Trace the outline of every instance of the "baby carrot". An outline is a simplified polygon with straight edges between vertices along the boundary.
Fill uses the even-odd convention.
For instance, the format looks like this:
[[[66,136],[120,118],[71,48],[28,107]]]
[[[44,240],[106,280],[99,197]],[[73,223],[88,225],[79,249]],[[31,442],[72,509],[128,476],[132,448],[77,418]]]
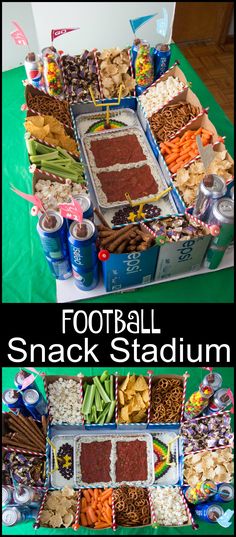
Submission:
[[[109,506],[112,506],[112,496],[110,496],[108,500]]]
[[[86,515],[88,526],[92,526],[93,524],[93,523],[90,517],[88,512],[86,512]]]
[[[174,144],[175,144],[180,141],[180,137],[177,137],[172,140],[170,141]]]
[[[109,490],[105,490],[101,495],[101,500],[102,502],[108,498],[110,495],[111,497],[112,491],[112,489],[107,489]]]
[[[88,491],[91,497],[93,498],[94,493],[92,489],[88,489]]]
[[[80,521],[82,526],[88,526],[88,524],[87,520],[86,515],[85,513],[81,513],[80,517]]]
[[[175,153],[166,158],[166,162],[168,165],[175,161],[178,155],[178,154]]]
[[[103,522],[96,522],[94,527],[97,529],[102,529],[111,527],[111,524],[110,524]]]
[[[87,502],[85,497],[82,497],[81,502],[81,511],[82,513],[86,511],[87,506]]]
[[[195,138],[197,135],[202,133],[202,128],[201,127],[194,132]]]
[[[86,514],[89,516],[90,520],[91,518],[92,523],[95,523],[97,521],[97,517],[92,507],[90,506],[88,507],[87,508]]]
[[[90,495],[88,491],[89,490],[83,490],[83,494],[87,501],[87,503],[90,503]]]

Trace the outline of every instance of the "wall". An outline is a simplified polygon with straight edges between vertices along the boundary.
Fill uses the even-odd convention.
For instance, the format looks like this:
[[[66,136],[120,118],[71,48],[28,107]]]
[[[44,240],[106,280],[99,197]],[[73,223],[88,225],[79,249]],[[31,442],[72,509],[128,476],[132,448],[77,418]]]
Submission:
[[[55,44],[56,48],[61,49],[71,54],[77,53],[81,51],[85,48],[91,49],[96,47],[98,49],[115,46],[126,46],[132,43],[133,39],[133,34],[128,19],[160,12],[164,6],[169,14],[169,20],[172,21],[174,14],[175,6],[175,2],[66,2],[68,3],[60,2],[56,4],[52,2],[32,2],[32,7],[36,25],[40,49],[50,44],[50,37],[51,29],[70,27],[81,27],[78,31],[69,33],[56,39]],[[157,42],[157,35],[155,29],[155,18],[137,31],[137,36],[145,38],[154,46]]]
[[[10,32],[17,30],[11,21],[14,20],[20,25],[27,37],[30,45],[31,50],[38,51],[38,42],[32,9],[31,2],[2,2],[2,27],[3,33],[2,37],[3,41],[3,56],[2,65],[3,71],[17,67],[23,64],[28,50],[27,46],[17,46],[10,35]]]

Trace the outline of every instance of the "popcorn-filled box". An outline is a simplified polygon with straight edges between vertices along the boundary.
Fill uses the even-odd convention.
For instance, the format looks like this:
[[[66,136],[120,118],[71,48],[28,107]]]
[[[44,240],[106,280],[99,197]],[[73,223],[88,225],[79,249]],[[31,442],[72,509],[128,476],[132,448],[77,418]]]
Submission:
[[[115,376],[109,374],[106,370],[100,377],[84,376],[82,381],[83,389],[83,397],[82,414],[84,418],[85,428],[92,431],[104,429],[104,430],[111,429],[116,429],[115,415],[116,405],[117,403],[115,399]]]
[[[166,237],[164,229],[160,228],[162,221],[158,225],[152,224],[152,230],[156,238],[159,242],[160,246],[154,280],[159,280],[165,278],[169,278],[173,276],[187,272],[199,270],[212,237],[207,226],[202,225],[205,234],[201,233],[201,236],[195,236],[191,233],[184,238],[184,236],[179,240],[176,236],[176,240],[170,242]],[[189,229],[190,233],[194,228],[189,221],[186,231]],[[181,221],[186,219],[184,217]]]
[[[125,376],[118,375],[116,378],[116,399],[117,403],[116,410],[116,421],[118,429],[130,431],[138,427],[140,429],[147,429],[148,425],[150,388],[150,377],[141,375],[139,376],[129,373]]]
[[[50,424],[54,425],[58,424],[63,425],[75,425],[79,428],[83,428],[83,418],[81,413],[82,401],[82,380],[81,376],[59,375],[45,375],[44,380],[44,384],[48,406],[49,420]]]
[[[191,526],[195,529],[196,528],[194,520],[180,486],[161,486],[153,486],[149,488],[151,510],[152,514],[152,523],[153,527],[180,527]]]

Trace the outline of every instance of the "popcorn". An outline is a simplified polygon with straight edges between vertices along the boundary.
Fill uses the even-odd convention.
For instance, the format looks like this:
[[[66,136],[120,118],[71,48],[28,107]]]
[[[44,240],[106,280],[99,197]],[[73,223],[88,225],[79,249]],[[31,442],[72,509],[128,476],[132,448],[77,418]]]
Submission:
[[[188,523],[188,515],[182,498],[179,491],[179,487],[162,487],[158,486],[150,489],[153,503],[153,506],[156,518],[158,524],[162,526],[180,526],[184,525]]]
[[[58,205],[61,203],[67,203],[71,201],[70,197],[86,193],[84,186],[78,183],[73,183],[70,179],[66,179],[66,183],[53,182],[50,180],[45,180],[41,179],[36,182],[35,188],[35,193],[39,198],[42,202],[46,210],[58,210]]]
[[[49,413],[52,419],[52,424],[61,423],[75,424],[82,423],[81,409],[80,388],[79,383],[71,379],[67,380],[67,379],[60,378],[48,385],[48,389],[49,409]]]
[[[185,87],[178,77],[169,76],[165,81],[156,82],[157,84],[149,88],[146,93],[142,94],[139,99],[148,117],[152,116],[152,114],[167,103],[171,99],[179,93]]]

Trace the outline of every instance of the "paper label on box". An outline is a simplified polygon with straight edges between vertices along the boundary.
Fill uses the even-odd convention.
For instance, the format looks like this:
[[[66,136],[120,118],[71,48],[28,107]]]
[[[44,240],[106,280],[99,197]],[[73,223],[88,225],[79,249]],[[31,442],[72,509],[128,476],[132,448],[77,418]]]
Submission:
[[[169,277],[186,272],[199,270],[200,267],[207,248],[210,241],[210,236],[206,236],[183,241],[179,241],[175,243],[167,243],[161,246],[158,259],[155,277],[156,280]]]

